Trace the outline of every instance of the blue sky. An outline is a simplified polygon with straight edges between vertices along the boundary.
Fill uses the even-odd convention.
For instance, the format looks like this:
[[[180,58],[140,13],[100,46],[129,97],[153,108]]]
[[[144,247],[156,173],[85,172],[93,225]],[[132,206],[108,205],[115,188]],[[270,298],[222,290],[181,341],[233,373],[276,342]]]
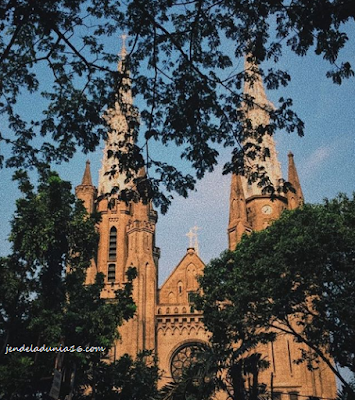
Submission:
[[[301,58],[287,52],[280,62],[280,68],[286,69],[292,76],[291,84],[281,90],[268,92],[269,97],[275,104],[280,96],[294,98],[294,108],[305,123],[305,137],[301,138],[279,131],[276,136],[276,144],[285,179],[287,167],[287,154],[289,150],[293,151],[306,201],[313,203],[321,202],[324,197],[332,198],[341,191],[350,195],[355,189],[355,78],[349,79],[340,86],[335,85],[324,76],[330,66],[319,57],[312,54]],[[186,199],[176,197],[166,216],[159,216],[157,227],[157,244],[161,249],[160,272],[160,283],[162,283],[184,255],[189,243],[186,234],[192,226],[200,226],[199,235],[200,255],[204,263],[217,256],[227,247],[227,232],[230,176],[222,176],[221,171],[223,162],[228,160],[230,149],[224,149],[220,155],[221,164],[214,171],[198,183],[196,190]],[[15,183],[11,181],[12,170],[0,170],[0,180],[2,188],[0,192],[0,255],[6,255],[10,249],[7,239],[10,231],[9,221],[15,209],[15,201],[19,194]],[[69,163],[54,167],[64,179],[70,180],[74,186],[80,183],[84,169],[86,159],[90,159],[94,183],[97,184],[98,173],[103,145],[90,155],[77,154]],[[351,39],[346,48],[341,54],[341,60],[349,60],[355,68],[355,28],[348,28],[348,33]],[[37,105],[25,99],[22,103],[28,115],[35,111]]]

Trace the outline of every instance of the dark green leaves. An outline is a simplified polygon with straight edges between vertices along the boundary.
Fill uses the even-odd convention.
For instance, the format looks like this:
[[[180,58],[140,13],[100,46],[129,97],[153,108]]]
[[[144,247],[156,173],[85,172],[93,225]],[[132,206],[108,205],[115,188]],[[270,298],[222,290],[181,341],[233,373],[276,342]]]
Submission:
[[[95,388],[100,382],[100,375],[93,372],[102,369],[110,369],[102,360],[109,352],[119,334],[117,328],[134,315],[136,308],[131,297],[136,270],[132,268],[127,271],[127,283],[116,292],[116,296],[110,302],[103,298],[104,276],[96,273],[93,284],[86,284],[87,270],[93,266],[98,242],[96,227],[97,215],[88,215],[82,203],[75,200],[69,183],[61,180],[57,174],[45,168],[41,170],[40,181],[37,190],[32,186],[25,171],[18,171],[15,177],[24,196],[18,200],[11,233],[12,253],[9,257],[0,259],[0,397],[18,399],[44,397],[49,393],[57,353],[6,353],[6,346],[60,346],[103,347],[103,351],[90,353],[82,352],[71,352],[65,353],[62,369],[64,376],[61,395],[65,396],[70,391],[81,398],[87,396],[87,387]],[[116,366],[112,366],[112,377],[111,386],[106,386],[104,392],[114,394],[116,389],[112,386],[118,382]],[[136,365],[142,375],[147,371],[143,355],[138,362],[130,361],[132,370]],[[157,377],[156,366],[153,361],[149,389],[154,391]],[[72,375],[76,375],[75,382],[71,383]]]
[[[290,334],[296,342],[309,346],[295,362],[307,362],[308,368],[316,368],[319,359],[326,363],[348,389],[350,388],[340,374],[334,367],[333,361],[355,373],[353,339],[355,332],[353,302],[355,290],[354,262],[355,258],[355,197],[349,199],[344,194],[333,200],[326,200],[324,204],[315,206],[307,205],[291,212],[286,212],[266,230],[253,233],[249,236],[244,236],[234,252],[227,252],[218,259],[212,261],[205,269],[205,273],[201,280],[203,294],[197,302],[197,306],[204,311],[204,323],[212,333],[212,343],[220,344],[225,351],[232,341],[241,345],[231,349],[232,353],[248,351],[258,344],[274,340],[277,335]]]
[[[245,167],[245,158],[262,156],[257,150],[245,155],[245,147],[278,129],[303,135],[304,124],[292,110],[290,101],[281,101],[276,110],[266,110],[270,117],[270,124],[250,127],[241,113],[241,106],[247,104],[250,109],[260,106],[257,99],[247,98],[242,94],[243,80],[247,77],[240,63],[242,57],[252,55],[258,65],[267,60],[278,61],[287,46],[303,57],[312,49],[330,63],[333,69],[326,74],[337,84],[354,75],[350,62],[338,62],[339,51],[347,44],[348,37],[342,30],[344,24],[354,19],[351,1],[335,0],[296,0],[291,2],[282,0],[234,1],[198,1],[176,3],[166,0],[120,2],[111,0],[35,1],[18,2],[0,2],[0,114],[3,119],[0,139],[9,149],[0,156],[1,164],[13,167],[37,167],[45,163],[68,161],[78,149],[92,152],[109,129],[101,115],[117,101],[127,117],[131,137],[137,138],[139,123],[138,115],[127,112],[127,104],[116,94],[126,86],[122,77],[130,71],[133,93],[140,96],[140,108],[144,142],[140,148],[139,161],[145,164],[156,204],[166,210],[170,200],[167,192],[174,190],[183,194],[194,187],[191,179],[199,179],[215,168],[220,144],[232,147],[232,161],[225,166],[225,171],[239,171],[268,188],[267,171],[260,170],[253,175]],[[195,173],[182,190],[181,172],[170,161],[156,156],[148,145],[153,139],[170,147],[191,165]],[[119,36],[123,31],[129,35],[123,75],[116,71],[116,59],[110,47],[110,37]],[[268,88],[275,89],[289,82],[291,76],[275,67],[260,73]],[[130,172],[134,171],[136,162],[127,157],[121,161],[122,168]],[[162,177],[153,169],[156,163],[169,166]],[[28,116],[27,105],[36,104],[35,115]]]

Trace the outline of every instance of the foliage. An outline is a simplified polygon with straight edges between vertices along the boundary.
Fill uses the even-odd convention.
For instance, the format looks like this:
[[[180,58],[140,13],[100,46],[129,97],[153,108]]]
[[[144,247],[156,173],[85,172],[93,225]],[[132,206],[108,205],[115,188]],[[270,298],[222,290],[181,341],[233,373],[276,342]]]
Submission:
[[[354,394],[351,388],[334,365],[333,361],[355,373],[353,338],[355,333],[353,299],[355,288],[354,252],[355,246],[355,198],[349,199],[344,194],[333,200],[326,200],[323,205],[306,205],[299,209],[285,213],[266,230],[243,237],[235,252],[226,252],[218,259],[212,261],[206,268],[201,283],[203,294],[197,301],[198,307],[203,310],[205,326],[212,332],[212,343],[219,347],[219,352],[237,360],[260,344],[275,340],[278,335],[289,334],[299,345],[301,357],[293,362],[306,362],[309,369],[315,369],[319,360],[323,360],[337,376],[348,392]],[[234,342],[239,346],[230,346]]]
[[[98,220],[97,216],[87,214],[83,204],[75,199],[71,192],[71,185],[61,180],[57,174],[44,169],[36,192],[24,172],[18,172],[17,177],[23,197],[18,200],[11,233],[12,253],[9,257],[1,259],[0,327],[0,399],[37,399],[47,395],[52,384],[55,365],[63,373],[62,395],[70,393],[76,395],[99,385],[97,370],[102,370],[104,361],[118,335],[117,327],[134,315],[135,306],[131,297],[133,280],[137,274],[134,268],[127,271],[127,284],[116,292],[116,298],[109,302],[101,297],[104,284],[103,274],[97,274],[95,282],[89,285],[85,285],[86,273],[94,258],[98,238],[95,226]],[[63,346],[74,350],[61,353],[57,352],[8,352],[8,346]],[[144,376],[143,359],[138,360],[129,367]],[[105,369],[112,369],[111,375],[116,379],[117,368],[125,362],[120,360],[116,364]],[[102,347],[101,351],[85,352],[86,347]],[[105,394],[113,391],[113,385],[105,387]],[[151,376],[155,373],[148,368],[146,372]],[[80,346],[83,351],[73,351]],[[150,383],[154,387],[157,378]],[[145,389],[142,383],[137,389]]]
[[[98,383],[96,387],[97,393],[94,398],[97,400],[124,400],[128,399],[137,400],[151,400],[157,397],[157,381],[159,376],[156,358],[149,351],[145,351],[138,354],[134,361],[131,356],[126,354],[116,361],[112,363],[101,363],[98,369],[96,370]],[[89,395],[82,398],[91,398]]]
[[[353,380],[352,380],[349,385],[350,385],[350,391],[349,388],[343,386],[339,392],[338,390],[337,400],[351,400],[354,398],[355,388],[355,381]]]
[[[255,400],[260,399],[260,395],[265,393],[265,385],[260,384],[259,379],[259,372],[267,367],[269,364],[262,359],[260,354],[255,352],[236,359],[227,355],[226,351],[222,352],[217,343],[204,346],[194,354],[194,360],[189,367],[184,370],[180,380],[171,382],[166,385],[160,390],[158,400],[207,400],[214,399],[217,393],[224,392],[229,399],[250,400]],[[249,381],[247,385],[243,379],[247,374],[249,377]]]
[[[140,94],[143,102],[141,118],[144,128],[144,140],[128,147],[133,157],[127,157],[127,142],[119,144],[120,149],[113,154],[127,170],[137,172],[142,165],[146,165],[149,178],[140,194],[148,194],[165,210],[171,199],[169,192],[174,191],[184,196],[205,173],[212,170],[217,163],[219,145],[234,147],[231,163],[225,165],[225,172],[235,171],[244,172],[252,179],[261,179],[267,190],[276,190],[267,178],[267,171],[260,170],[254,177],[243,162],[244,156],[253,160],[263,151],[257,142],[265,134],[273,134],[277,127],[303,135],[303,123],[291,109],[292,99],[281,99],[275,111],[256,104],[252,96],[244,96],[241,91],[243,79],[254,81],[259,71],[269,89],[275,89],[291,80],[289,74],[276,68],[246,71],[238,67],[240,58],[249,53],[257,63],[267,60],[277,63],[286,47],[302,57],[312,49],[328,61],[333,68],[327,74],[337,84],[354,74],[350,62],[340,62],[337,57],[349,38],[343,31],[344,24],[355,19],[352,0],[284,0],[200,1],[174,2],[170,0],[134,1],[121,2],[114,0],[4,1],[0,3],[0,113],[5,122],[0,132],[0,140],[10,146],[12,154],[5,160],[8,166],[23,167],[70,159],[78,147],[91,152],[108,129],[100,116],[118,100],[130,123],[127,135],[136,138],[138,133],[137,112],[126,104],[118,89],[127,90],[128,69],[131,74],[134,94]],[[162,160],[151,151],[153,140],[165,145],[180,147],[179,154],[192,165],[196,176],[182,174],[170,161]],[[130,50],[119,73],[112,67],[115,61],[106,39],[122,32],[128,33]],[[256,127],[241,123],[245,109],[259,106],[270,114],[270,122]],[[44,114],[29,117],[23,104],[36,103]],[[36,93],[41,93],[43,99],[39,102]]]
[[[223,383],[219,376],[219,364],[214,352],[210,346],[204,345],[205,346],[196,347],[191,355],[192,356],[191,363],[188,367],[183,370],[180,379],[176,381],[172,381],[168,383],[159,391],[158,400],[209,400],[215,397],[214,395],[220,386]]]

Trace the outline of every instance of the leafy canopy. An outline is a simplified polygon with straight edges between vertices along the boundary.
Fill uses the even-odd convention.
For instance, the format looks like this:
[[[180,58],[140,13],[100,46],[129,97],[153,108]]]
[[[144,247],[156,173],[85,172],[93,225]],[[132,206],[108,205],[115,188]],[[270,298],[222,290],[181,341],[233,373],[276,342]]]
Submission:
[[[349,369],[355,375],[355,356],[353,342],[355,331],[355,317],[353,303],[355,288],[355,271],[354,267],[355,253],[355,196],[350,200],[344,194],[333,200],[327,200],[321,205],[306,205],[294,211],[287,211],[266,230],[243,237],[234,252],[226,252],[218,259],[213,260],[205,269],[204,275],[201,279],[202,297],[196,302],[204,313],[204,323],[212,335],[212,341],[222,354],[238,359],[259,344],[275,340],[278,335],[288,334],[298,343],[302,343],[307,346],[300,345],[299,358],[293,362],[306,362],[309,368],[317,368],[317,361],[322,359],[337,376],[349,393],[355,394],[332,362]],[[231,343],[239,343],[233,347]]]
[[[311,49],[330,62],[329,77],[339,84],[354,73],[349,62],[339,62],[338,55],[349,39],[343,29],[344,24],[355,18],[352,0],[281,0],[201,1],[143,0],[122,2],[116,0],[2,1],[0,7],[0,113],[4,122],[0,131],[0,141],[10,146],[0,158],[7,166],[37,166],[42,163],[68,161],[79,147],[86,152],[94,150],[109,128],[100,116],[118,100],[129,120],[128,137],[137,138],[139,126],[137,112],[126,104],[123,96],[117,95],[120,90],[127,91],[128,70],[132,76],[133,94],[139,94],[142,101],[141,115],[144,137],[132,146],[122,142],[114,155],[125,169],[137,172],[142,165],[146,166],[149,178],[138,193],[154,198],[164,211],[172,199],[168,192],[175,191],[185,197],[196,181],[216,166],[219,145],[232,146],[232,160],[224,166],[225,173],[233,170],[248,174],[243,161],[244,157],[255,159],[262,150],[258,144],[264,134],[273,134],[277,128],[303,135],[303,123],[291,109],[292,99],[281,99],[275,110],[266,110],[270,115],[270,122],[254,128],[241,123],[245,109],[256,107],[254,97],[242,95],[242,79],[254,80],[258,72],[254,69],[247,74],[239,65],[240,58],[249,53],[257,64],[269,59],[276,65],[286,47],[303,57]],[[154,140],[173,149],[194,168],[194,175],[184,174],[169,160],[160,159],[149,145]],[[129,35],[129,50],[120,73],[114,67],[116,61],[109,46],[109,38],[123,32]],[[269,89],[275,89],[288,83],[290,76],[276,67],[259,71]],[[271,191],[276,190],[267,178],[267,171],[260,170],[252,179],[262,178],[264,186]],[[39,111],[28,114],[26,104],[38,104]],[[127,146],[135,157],[125,157]],[[40,94],[43,98],[40,102],[35,94]]]
[[[109,365],[105,360],[119,335],[117,328],[134,315],[136,307],[131,297],[133,281],[136,275],[135,269],[128,270],[126,284],[116,292],[116,297],[109,302],[101,297],[104,286],[104,274],[97,274],[94,284],[85,284],[87,270],[91,265],[96,253],[98,238],[95,226],[99,217],[87,214],[82,202],[75,200],[69,183],[61,180],[58,175],[45,169],[42,173],[37,190],[30,183],[26,173],[18,171],[17,176],[23,196],[17,202],[17,209],[13,219],[11,232],[12,254],[0,261],[0,398],[37,399],[47,396],[52,384],[55,365],[63,374],[61,397],[69,393],[79,398],[92,398],[90,393],[95,392],[97,398],[111,398],[116,392],[120,374],[127,363],[127,372],[132,379],[138,374],[143,377],[139,384],[127,378],[119,384],[124,393],[134,390],[142,396],[130,397],[143,400],[154,392],[158,375],[155,359],[151,360],[149,365],[145,363],[149,355],[142,355],[134,362],[128,357]],[[53,352],[7,352],[7,347],[31,346],[45,346],[80,347],[103,347],[101,352],[64,352],[64,358]],[[106,371],[111,380],[107,380],[99,371]],[[108,384],[103,388],[103,380]]]

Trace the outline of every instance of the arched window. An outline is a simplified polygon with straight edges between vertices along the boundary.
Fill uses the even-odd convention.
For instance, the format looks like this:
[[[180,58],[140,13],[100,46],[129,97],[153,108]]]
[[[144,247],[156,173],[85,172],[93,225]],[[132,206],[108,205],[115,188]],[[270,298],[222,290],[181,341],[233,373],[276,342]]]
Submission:
[[[116,227],[112,227],[110,230],[109,243],[109,260],[115,260],[117,255],[117,231]]]
[[[108,264],[108,271],[107,276],[108,282],[115,282],[115,276],[116,268],[115,264]]]
[[[182,293],[183,285],[181,281],[179,281],[178,284],[178,292],[180,296]]]

